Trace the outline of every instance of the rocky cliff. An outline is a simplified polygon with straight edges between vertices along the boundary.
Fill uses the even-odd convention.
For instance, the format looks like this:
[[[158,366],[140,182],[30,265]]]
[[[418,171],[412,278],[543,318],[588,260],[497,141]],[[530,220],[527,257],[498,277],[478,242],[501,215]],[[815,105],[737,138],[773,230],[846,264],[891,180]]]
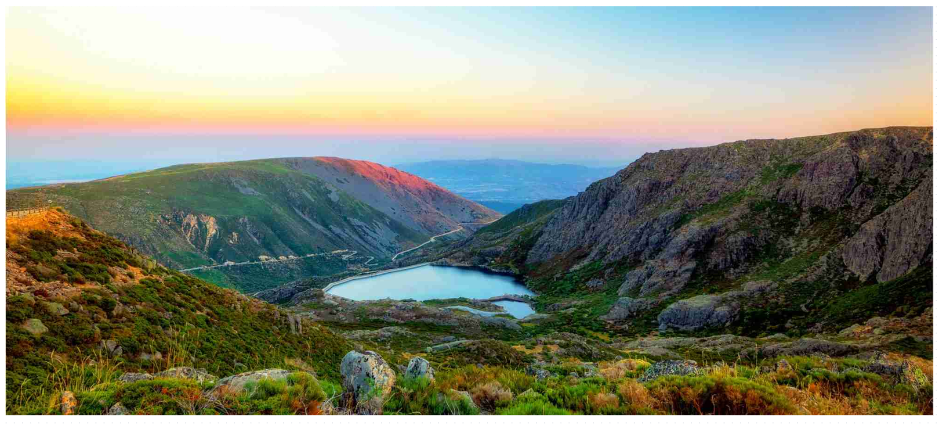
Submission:
[[[647,154],[610,178],[594,183],[576,197],[569,198],[525,235],[504,239],[501,252],[479,259],[501,237],[485,232],[448,257],[468,259],[472,254],[485,264],[510,264],[531,278],[531,285],[541,290],[548,302],[566,298],[553,289],[577,290],[590,300],[593,292],[607,294],[608,313],[603,318],[615,326],[644,328],[652,322],[661,328],[689,331],[733,327],[748,328],[793,326],[799,323],[782,317],[801,317],[808,328],[823,327],[825,319],[839,317],[825,310],[826,302],[858,296],[873,286],[891,287],[920,269],[932,268],[932,128],[896,127],[781,140],[748,140],[708,147],[661,151]],[[916,304],[920,309],[930,305],[930,284],[918,283],[919,295],[927,288],[929,299]],[[607,286],[587,286],[589,280],[605,279]],[[872,300],[859,315],[873,314]]]

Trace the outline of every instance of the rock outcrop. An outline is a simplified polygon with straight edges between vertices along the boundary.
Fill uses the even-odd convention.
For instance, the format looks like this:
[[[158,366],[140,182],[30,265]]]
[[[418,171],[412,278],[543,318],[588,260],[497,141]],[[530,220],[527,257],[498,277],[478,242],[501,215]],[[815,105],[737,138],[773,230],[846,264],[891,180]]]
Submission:
[[[862,225],[858,233],[847,242],[842,253],[843,260],[847,267],[863,280],[874,276],[880,283],[895,279],[913,270],[919,266],[932,262],[932,225],[933,221],[932,206],[932,178],[929,174],[914,191],[898,203],[890,207],[884,212]]]
[[[700,295],[689,299],[679,301],[670,305],[658,315],[659,330],[664,331],[671,328],[683,331],[690,331],[712,327],[725,326],[733,320],[739,309],[738,303],[719,295]]]

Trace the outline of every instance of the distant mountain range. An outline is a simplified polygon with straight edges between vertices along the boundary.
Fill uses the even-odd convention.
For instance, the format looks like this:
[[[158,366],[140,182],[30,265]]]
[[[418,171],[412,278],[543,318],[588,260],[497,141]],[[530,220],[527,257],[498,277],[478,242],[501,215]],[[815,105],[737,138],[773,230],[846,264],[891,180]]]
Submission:
[[[317,157],[181,165],[82,183],[60,184],[11,191],[12,198],[40,191],[54,205],[61,206],[93,226],[131,244],[170,267],[183,269],[227,263],[239,264],[232,267],[192,271],[207,279],[246,291],[259,290],[303,277],[334,274],[349,269],[352,264],[373,266],[400,251],[422,244],[433,235],[498,219],[499,213],[463,198],[416,176],[371,162]],[[284,257],[285,263],[260,263]],[[316,253],[324,256],[305,257]]]
[[[501,159],[486,159],[484,160],[447,160],[400,164],[397,168],[436,183],[459,195],[487,206],[505,214],[525,204],[548,199],[563,199],[577,194],[596,181],[613,175],[621,167],[591,167],[569,164],[547,164]]]

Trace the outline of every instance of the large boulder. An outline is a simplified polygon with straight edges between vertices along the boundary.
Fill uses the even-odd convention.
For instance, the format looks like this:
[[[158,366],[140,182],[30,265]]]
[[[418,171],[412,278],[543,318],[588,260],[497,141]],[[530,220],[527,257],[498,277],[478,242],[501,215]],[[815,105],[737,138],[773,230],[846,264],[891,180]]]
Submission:
[[[658,316],[659,330],[666,330],[671,328],[686,331],[692,331],[710,327],[724,326],[730,323],[738,313],[739,305],[733,300],[722,295],[700,295],[692,298],[675,302],[663,310]]]
[[[413,357],[409,362],[405,372],[405,378],[426,378],[433,382],[434,379],[434,369],[431,367],[430,362],[423,358],[419,357]]]
[[[214,393],[223,390],[232,393],[241,393],[245,388],[245,386],[251,383],[256,383],[261,380],[266,379],[275,381],[287,378],[293,372],[282,369],[267,369],[257,371],[241,373],[223,378],[218,381],[212,391]]]
[[[340,371],[343,381],[344,392],[343,399],[357,414],[381,414],[384,401],[390,393],[395,381],[395,373],[379,354],[371,351],[366,351],[362,353],[355,351],[351,351],[344,356],[341,364]]]

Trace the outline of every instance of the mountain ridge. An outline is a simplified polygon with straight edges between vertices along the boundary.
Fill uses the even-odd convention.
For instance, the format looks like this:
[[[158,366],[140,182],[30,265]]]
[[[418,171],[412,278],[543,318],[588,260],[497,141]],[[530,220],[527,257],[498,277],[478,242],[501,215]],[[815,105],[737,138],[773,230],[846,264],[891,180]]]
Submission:
[[[227,267],[213,270],[201,270],[193,273],[214,282],[250,291],[260,290],[258,286],[274,286],[311,275],[330,275],[390,259],[395,253],[425,243],[435,230],[449,231],[460,228],[460,223],[495,219],[499,214],[415,177],[375,164],[369,167],[380,174],[367,177],[353,173],[335,171],[333,176],[321,169],[320,176],[301,170],[311,161],[295,158],[180,165],[83,183],[64,184],[11,191],[7,197],[28,197],[40,192],[51,204],[62,206],[95,227],[137,247],[170,267],[183,269],[211,265],[285,258],[287,263]],[[338,255],[315,259],[306,256],[339,250],[357,251],[356,257]],[[370,196],[368,204],[344,190],[345,181],[359,184],[352,191]],[[381,203],[387,199],[395,203]]]

